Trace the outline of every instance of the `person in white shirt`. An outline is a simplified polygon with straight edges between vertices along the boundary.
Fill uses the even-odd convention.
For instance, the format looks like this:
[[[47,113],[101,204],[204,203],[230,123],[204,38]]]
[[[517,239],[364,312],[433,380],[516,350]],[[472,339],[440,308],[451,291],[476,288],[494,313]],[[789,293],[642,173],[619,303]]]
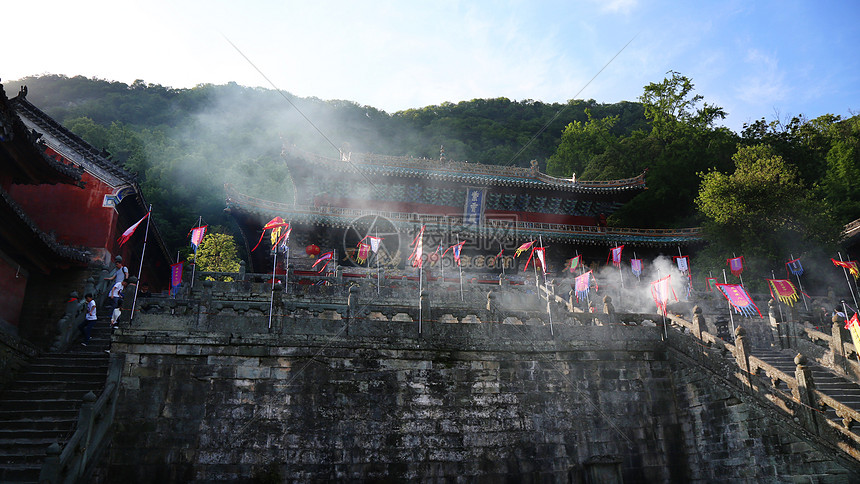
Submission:
[[[87,346],[90,340],[92,328],[97,320],[96,309],[96,305],[92,294],[88,293],[85,295],[86,305],[86,315],[85,320],[77,327],[82,334],[83,338],[82,346]]]

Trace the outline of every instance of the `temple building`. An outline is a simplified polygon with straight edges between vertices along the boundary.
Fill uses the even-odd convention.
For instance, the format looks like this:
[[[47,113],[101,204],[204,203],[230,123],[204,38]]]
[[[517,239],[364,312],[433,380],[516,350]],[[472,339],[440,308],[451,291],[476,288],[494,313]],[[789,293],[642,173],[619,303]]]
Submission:
[[[257,199],[227,186],[227,210],[234,216],[242,230],[246,247],[250,251],[260,238],[263,225],[277,215],[293,225],[291,245],[292,250],[314,245],[324,250],[337,249],[340,265],[354,265],[356,244],[367,235],[384,237],[385,261],[391,266],[402,267],[410,252],[409,245],[421,227],[425,226],[424,253],[430,255],[429,264],[436,262],[431,253],[441,244],[444,248],[463,241],[463,263],[471,270],[498,270],[499,266],[512,267],[521,263],[512,257],[518,245],[533,240],[553,248],[547,251],[549,270],[560,270],[564,260],[579,252],[594,259],[605,258],[607,248],[622,244],[648,252],[670,251],[702,241],[698,229],[626,229],[605,226],[607,217],[646,188],[644,173],[631,179],[598,181],[556,178],[540,172],[536,160],[528,168],[461,162],[445,159],[444,150],[438,160],[350,153],[344,153],[338,158],[329,158],[285,148],[284,157],[292,173],[293,203],[279,203]],[[262,272],[272,263],[269,251],[259,249],[250,254],[250,269]]]
[[[137,276],[143,246],[143,231],[121,247],[116,240],[124,230],[142,218],[147,213],[147,205],[133,175],[111,160],[105,152],[94,148],[62,126],[28,101],[26,86],[11,100],[0,86],[0,225],[0,326],[37,344],[48,341],[72,291],[80,293],[87,278],[100,276],[102,267],[112,269],[115,256],[121,255],[131,274]],[[167,285],[170,259],[156,226],[151,223],[148,241],[147,260],[141,278],[156,288]]]

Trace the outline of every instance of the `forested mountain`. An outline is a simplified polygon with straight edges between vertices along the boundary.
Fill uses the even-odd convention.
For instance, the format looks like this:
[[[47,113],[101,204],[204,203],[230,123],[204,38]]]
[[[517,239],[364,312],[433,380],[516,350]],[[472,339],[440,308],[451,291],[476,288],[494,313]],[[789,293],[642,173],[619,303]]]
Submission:
[[[792,248],[784,244],[768,245],[774,233],[762,233],[761,225],[803,243],[832,244],[839,226],[860,216],[860,117],[845,119],[830,115],[813,119],[759,120],[738,134],[717,125],[726,113],[694,94],[692,80],[672,71],[665,80],[645,85],[639,101],[604,104],[591,100],[549,104],[531,100],[478,99],[389,113],[347,101],[301,98],[267,89],[228,85],[200,85],[190,89],[174,89],[138,81],[128,84],[80,77],[49,76],[33,77],[6,83],[7,94],[27,84],[29,100],[97,148],[106,148],[114,159],[136,174],[171,247],[185,247],[187,232],[201,214],[206,222],[231,232],[231,222],[223,213],[223,184],[228,181],[247,194],[274,200],[291,200],[287,170],[280,154],[284,144],[326,156],[339,157],[339,150],[437,158],[442,145],[449,159],[492,164],[527,166],[533,158],[552,175],[585,179],[630,178],[648,169],[648,188],[609,220],[616,225],[646,227],[709,226],[715,244],[723,233],[740,234],[719,243],[765,247],[765,258]],[[796,214],[803,207],[804,224],[793,220],[794,214],[770,208],[782,196],[793,197],[790,205]],[[769,181],[749,179],[749,171],[762,168],[785,171]],[[738,214],[730,220],[719,220],[721,211]],[[757,223],[756,217],[768,219],[766,224]]]

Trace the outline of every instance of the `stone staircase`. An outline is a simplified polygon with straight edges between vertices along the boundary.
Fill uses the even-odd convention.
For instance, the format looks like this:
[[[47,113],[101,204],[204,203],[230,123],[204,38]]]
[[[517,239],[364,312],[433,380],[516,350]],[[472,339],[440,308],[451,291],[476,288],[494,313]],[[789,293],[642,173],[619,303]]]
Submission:
[[[814,363],[808,361],[807,365],[811,370],[815,388],[826,395],[855,410],[860,411],[860,385],[854,382],[834,373],[830,370]],[[790,350],[781,350],[770,348],[754,348],[751,354],[789,375],[794,376],[796,368],[794,358],[797,353]],[[827,418],[834,421],[841,420],[832,408],[828,407],[824,413]]]
[[[41,468],[45,460],[47,447],[56,442],[62,446],[74,432],[84,395],[91,391],[97,395],[101,393],[105,384],[110,356],[104,351],[110,347],[110,331],[108,319],[100,318],[94,326],[89,344],[85,347],[76,340],[67,352],[45,354],[33,360],[30,366],[0,394],[0,482],[38,482]]]

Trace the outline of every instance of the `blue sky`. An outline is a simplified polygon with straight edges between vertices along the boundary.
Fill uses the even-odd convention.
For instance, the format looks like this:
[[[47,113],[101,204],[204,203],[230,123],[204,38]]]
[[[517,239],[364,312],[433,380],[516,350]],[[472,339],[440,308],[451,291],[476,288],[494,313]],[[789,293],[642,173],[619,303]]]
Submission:
[[[43,1],[9,2],[1,8],[4,21],[0,76],[5,81],[36,74],[81,75],[130,83],[136,79],[177,88],[234,81],[242,85],[272,87],[266,79],[228,43],[227,38],[280,89],[301,96],[347,100],[389,111],[488,97],[563,102],[575,97],[606,102],[637,99],[645,84],[661,81],[671,69],[691,78],[706,102],[722,106],[729,114],[724,124],[737,132],[748,120],[786,118],[801,114],[811,118],[828,113],[849,116],[860,109],[860,2],[727,1],[723,2],[688,2],[620,0],[474,2],[340,1],[318,2],[270,1]],[[631,44],[585,89],[578,93],[631,38]]]

